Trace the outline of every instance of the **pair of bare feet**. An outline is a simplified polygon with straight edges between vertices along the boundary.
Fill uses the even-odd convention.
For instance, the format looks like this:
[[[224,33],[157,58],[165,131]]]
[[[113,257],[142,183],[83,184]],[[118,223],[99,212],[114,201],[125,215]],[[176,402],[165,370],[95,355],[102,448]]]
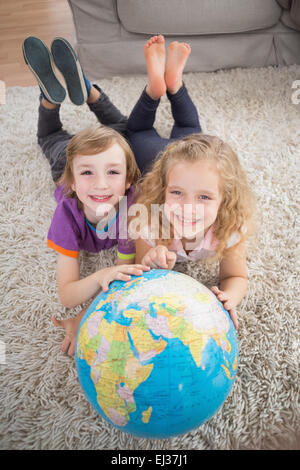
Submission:
[[[150,38],[144,46],[144,50],[148,77],[148,83],[146,89],[147,94],[153,99],[155,100],[164,95],[167,91],[172,94],[176,94],[183,84],[182,79],[184,68],[191,51],[189,44],[176,41],[172,42],[168,47],[167,59],[166,57],[165,40],[161,34]]]

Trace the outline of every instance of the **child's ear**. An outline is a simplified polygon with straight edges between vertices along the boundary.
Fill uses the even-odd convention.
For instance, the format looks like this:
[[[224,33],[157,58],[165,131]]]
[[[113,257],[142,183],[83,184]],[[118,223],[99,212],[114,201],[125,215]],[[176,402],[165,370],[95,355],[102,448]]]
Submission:
[[[129,189],[132,183],[129,181],[127,181],[125,187],[126,190]]]

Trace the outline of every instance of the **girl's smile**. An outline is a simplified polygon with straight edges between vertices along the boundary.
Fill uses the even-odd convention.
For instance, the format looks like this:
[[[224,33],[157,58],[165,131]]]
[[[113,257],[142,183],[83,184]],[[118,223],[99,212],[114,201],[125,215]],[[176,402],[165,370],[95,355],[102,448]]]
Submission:
[[[172,224],[177,235],[183,239],[189,239],[197,237],[203,237],[211,225],[215,222],[221,201],[221,196],[219,176],[217,170],[210,164],[204,160],[193,163],[183,162],[174,164],[169,171],[167,179],[167,184],[165,200],[165,214]]]

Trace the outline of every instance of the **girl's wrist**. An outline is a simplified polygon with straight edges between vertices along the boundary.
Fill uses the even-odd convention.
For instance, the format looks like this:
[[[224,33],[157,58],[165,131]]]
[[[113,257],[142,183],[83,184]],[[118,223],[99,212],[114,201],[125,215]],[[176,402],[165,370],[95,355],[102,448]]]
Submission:
[[[239,304],[244,297],[247,291],[248,279],[243,277],[232,277],[234,278],[229,278],[222,281],[221,282],[220,288],[230,299],[230,303],[235,307]]]

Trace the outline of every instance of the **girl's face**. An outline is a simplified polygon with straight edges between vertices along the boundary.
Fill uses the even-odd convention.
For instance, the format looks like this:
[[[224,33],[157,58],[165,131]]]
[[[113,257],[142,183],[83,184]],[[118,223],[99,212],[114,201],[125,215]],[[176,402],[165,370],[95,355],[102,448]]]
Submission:
[[[183,162],[179,162],[174,164],[169,171],[167,181],[167,185],[165,199],[165,213],[172,224],[176,233],[180,238],[189,240],[203,236],[215,221],[217,217],[218,211],[222,198],[220,187],[220,179],[216,168],[211,164],[204,160],[193,163]]]
[[[79,155],[74,158],[73,163],[73,179],[72,189],[75,191],[78,198],[82,203],[84,212],[88,220],[93,223],[97,223],[105,215],[111,210],[113,205],[117,209],[120,197],[124,196],[125,192],[129,187],[130,183],[126,181],[126,159],[124,150],[116,143],[103,152],[93,155]]]

